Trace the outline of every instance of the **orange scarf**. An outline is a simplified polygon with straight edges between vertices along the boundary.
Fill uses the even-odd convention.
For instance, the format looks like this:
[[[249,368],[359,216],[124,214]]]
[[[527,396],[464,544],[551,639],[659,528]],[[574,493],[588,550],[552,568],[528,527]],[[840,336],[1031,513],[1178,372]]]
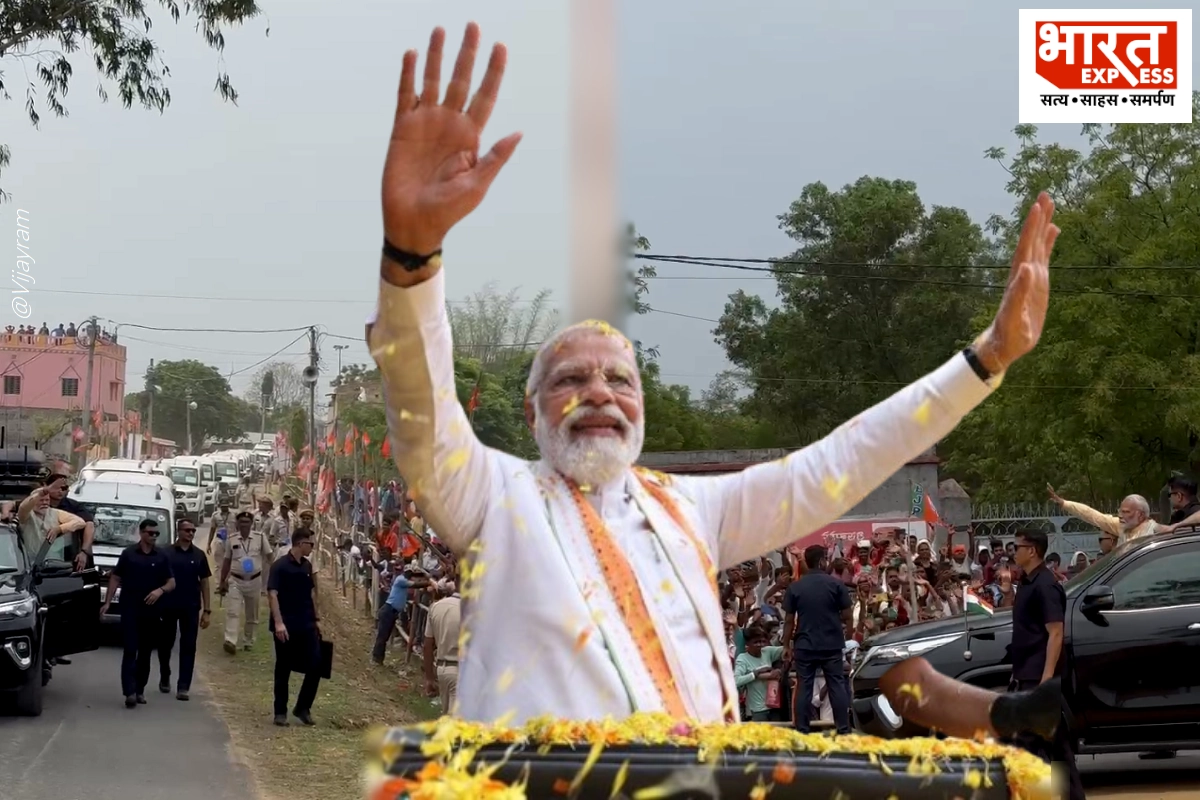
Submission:
[[[629,561],[617,546],[607,527],[575,483],[568,480],[567,484],[583,521],[587,536],[603,572],[607,587],[613,598],[663,701],[666,712],[676,719],[688,718],[687,708],[671,670],[660,638],[651,620],[646,602]],[[716,574],[708,553],[675,502],[662,488],[639,473],[638,478],[642,486],[664,509],[690,540],[700,556],[710,580],[712,590],[717,593]]]

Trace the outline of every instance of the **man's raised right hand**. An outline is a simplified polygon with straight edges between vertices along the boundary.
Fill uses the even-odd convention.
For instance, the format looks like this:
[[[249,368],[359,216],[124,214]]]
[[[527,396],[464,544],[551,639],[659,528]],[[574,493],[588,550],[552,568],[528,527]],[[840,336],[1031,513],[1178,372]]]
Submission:
[[[382,195],[385,236],[393,246],[417,255],[428,255],[440,249],[447,232],[481,203],[495,177],[513,153],[521,137],[519,133],[500,139],[482,159],[479,154],[481,136],[493,109],[505,69],[507,51],[501,43],[493,47],[486,73],[478,91],[467,105],[480,36],[479,26],[468,24],[451,79],[441,100],[441,71],[445,32],[439,27],[432,32],[420,94],[416,85],[417,52],[413,49],[404,54],[397,108],[383,175]]]

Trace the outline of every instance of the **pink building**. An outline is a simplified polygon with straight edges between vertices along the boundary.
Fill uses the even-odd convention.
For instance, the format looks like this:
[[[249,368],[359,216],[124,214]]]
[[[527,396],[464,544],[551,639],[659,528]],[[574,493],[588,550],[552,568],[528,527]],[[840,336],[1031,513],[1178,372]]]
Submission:
[[[82,424],[82,413],[87,392],[88,347],[77,338],[11,334],[0,331],[0,421],[3,427],[5,447],[37,444],[47,453],[68,456],[73,449],[71,436],[75,427]],[[96,440],[105,435],[114,442],[119,435],[120,421],[124,415],[124,399],[126,388],[126,348],[102,337],[95,346],[90,410],[94,420],[103,422],[95,436]]]

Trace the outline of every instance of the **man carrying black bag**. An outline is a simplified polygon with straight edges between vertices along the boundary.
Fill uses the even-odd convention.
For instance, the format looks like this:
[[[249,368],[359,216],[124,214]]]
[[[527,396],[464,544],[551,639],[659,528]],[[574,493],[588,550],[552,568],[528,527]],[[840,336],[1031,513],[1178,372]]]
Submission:
[[[311,706],[315,699],[322,672],[321,638],[317,610],[317,587],[312,565],[307,557],[313,549],[312,531],[302,528],[292,533],[290,551],[272,564],[268,584],[271,615],[270,624],[275,644],[274,693],[274,725],[288,726],[287,713],[290,674],[298,671],[304,678],[292,714],[305,725],[315,725],[311,715]]]

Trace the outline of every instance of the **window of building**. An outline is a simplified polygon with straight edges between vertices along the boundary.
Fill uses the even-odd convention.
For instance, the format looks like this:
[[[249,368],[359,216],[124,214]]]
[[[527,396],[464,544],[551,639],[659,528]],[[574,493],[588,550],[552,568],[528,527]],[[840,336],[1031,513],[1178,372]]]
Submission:
[[[121,400],[121,383],[114,381],[110,383],[110,401],[116,402]]]
[[[3,390],[5,395],[20,395],[22,380],[20,375],[4,375]]]
[[[61,379],[62,393],[62,397],[77,397],[79,392],[79,378],[72,378],[64,377]]]

